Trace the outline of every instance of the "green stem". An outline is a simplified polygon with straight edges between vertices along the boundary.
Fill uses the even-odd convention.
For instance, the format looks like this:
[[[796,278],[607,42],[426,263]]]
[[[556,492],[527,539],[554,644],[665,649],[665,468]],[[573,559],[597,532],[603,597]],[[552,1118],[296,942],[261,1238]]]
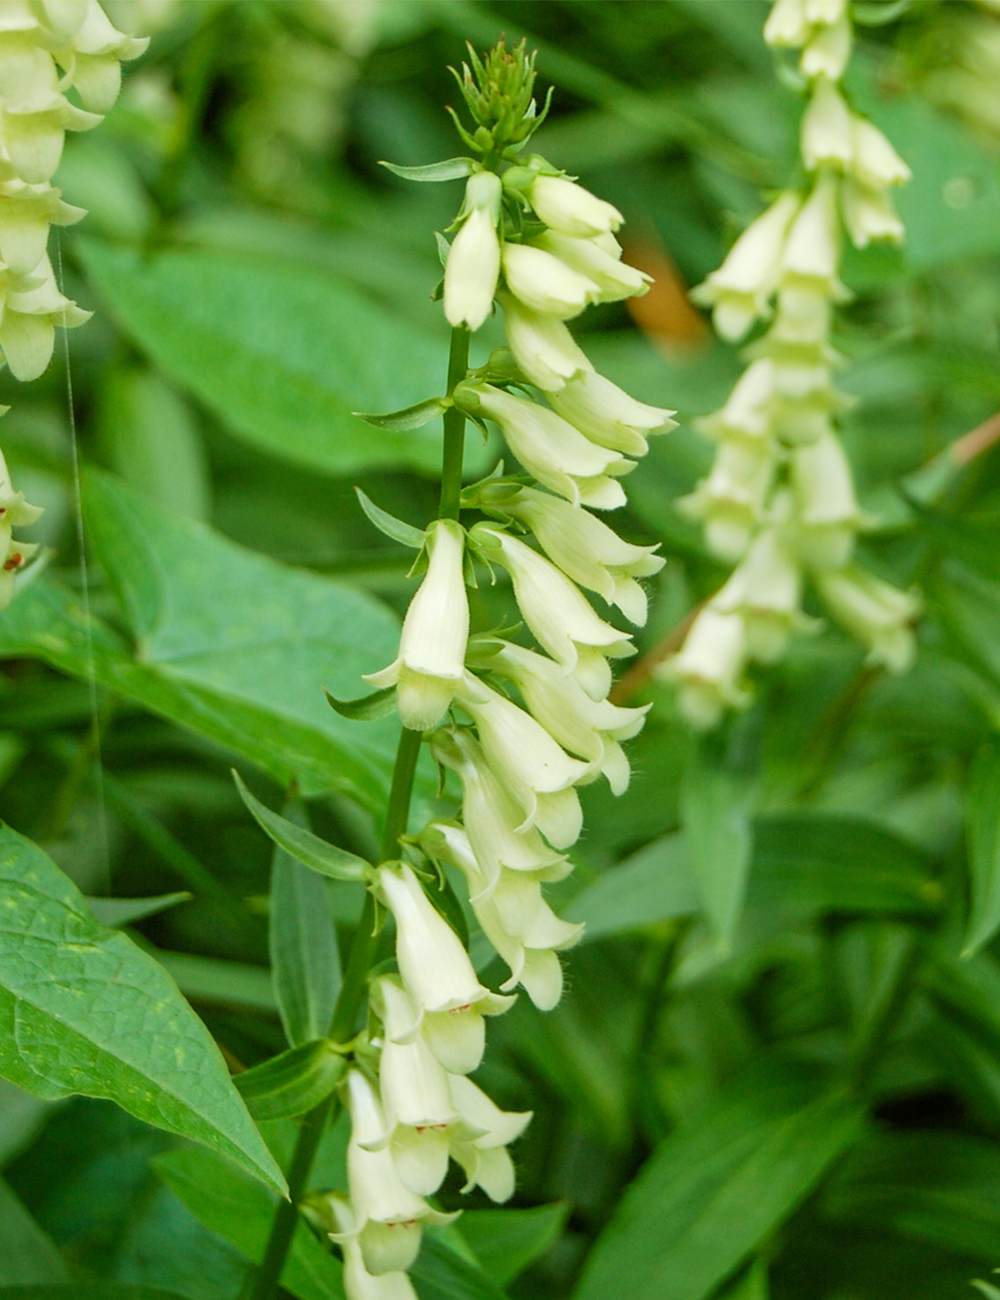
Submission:
[[[281,1203],[275,1214],[267,1247],[251,1293],[251,1300],[274,1300],[297,1223],[299,1202],[307,1190],[310,1173],[334,1100],[330,1097],[304,1117],[288,1174],[289,1200]],[[336,1043],[346,1042],[353,1036],[378,942],[375,902],[368,892],[355,934],[328,1036]],[[399,739],[380,853],[380,863],[398,856],[400,838],[406,832],[415,774],[422,740],[422,733],[404,728]],[[463,464],[465,415],[452,406],[444,413],[444,441],[439,518],[459,519]],[[467,375],[471,332],[458,327],[452,331],[448,371],[448,396]]]
[[[444,440],[439,518],[459,519],[463,463],[465,414],[453,405],[443,415]],[[471,333],[462,326],[452,329],[448,371],[448,397],[452,395],[456,387],[467,375]]]

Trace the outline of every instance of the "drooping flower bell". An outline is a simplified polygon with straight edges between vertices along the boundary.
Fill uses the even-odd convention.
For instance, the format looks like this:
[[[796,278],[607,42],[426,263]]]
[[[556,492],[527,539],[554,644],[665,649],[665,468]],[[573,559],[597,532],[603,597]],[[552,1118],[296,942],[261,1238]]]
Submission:
[[[478,171],[469,178],[462,210],[458,218],[463,222],[449,250],[444,278],[444,308],[447,321],[454,327],[461,326],[473,331],[479,329],[490,313],[500,270],[501,249],[497,226],[499,220],[502,189],[499,177],[492,172]]]
[[[565,177],[539,174],[526,191],[526,195],[540,220],[557,232],[577,238],[589,238],[618,230],[623,222],[622,214],[611,204],[598,198],[581,186]]]

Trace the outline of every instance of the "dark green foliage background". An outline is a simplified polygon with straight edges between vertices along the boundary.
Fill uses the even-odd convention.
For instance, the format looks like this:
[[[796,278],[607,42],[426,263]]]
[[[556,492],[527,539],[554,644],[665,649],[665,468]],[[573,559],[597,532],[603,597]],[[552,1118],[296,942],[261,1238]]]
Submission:
[[[430,295],[440,274],[433,235],[453,218],[458,186],[406,185],[376,167],[378,158],[419,165],[457,152],[442,105],[458,98],[445,67],[475,45],[527,32],[556,105],[536,147],[624,211],[632,234],[665,251],[688,286],[704,277],[771,189],[795,176],[798,97],[775,75],[758,0],[385,0],[372,47],[345,55],[332,28],[295,3],[181,3],[99,133],[70,140],[59,181],[92,215],[61,240],[67,292],[98,315],[69,341],[81,457],[94,639],[85,636],[64,362],[26,389],[3,377],[3,443],[19,487],[48,511],[29,535],[56,548],[55,562],[0,618],[0,815],[50,854],[85,895],[139,898],[189,891],[154,914],[93,904],[100,921],[121,925],[177,979],[235,1071],[288,1046],[270,976],[267,913],[304,889],[329,907],[343,949],[360,912],[360,886],[289,876],[269,901],[270,845],[243,808],[227,772],[235,762],[258,797],[279,808],[294,777],[316,832],[363,857],[375,853],[396,736],[395,721],[349,722],[328,709],[321,690],[349,699],[393,653],[411,556],[368,525],[352,487],[419,528],[434,514],[437,425],[406,434],[377,431],[350,413],[400,408],[442,391],[448,335]],[[882,520],[861,548],[878,573],[927,593],[917,666],[900,680],[869,672],[856,645],[828,627],[757,678],[754,706],[697,747],[658,687],[623,800],[590,786],[575,875],[553,892],[566,916],[589,921],[587,942],[567,957],[568,995],[547,1017],[525,1002],[494,1022],[480,1080],[505,1106],[536,1111],[518,1147],[519,1187],[509,1215],[446,1182],[441,1203],[470,1209],[456,1227],[430,1235],[414,1276],[422,1300],[708,1300],[957,1300],[1000,1256],[1000,842],[1000,476],[994,447],[928,497],[917,470],[1000,407],[1000,144],[932,105],[923,88],[935,61],[952,57],[971,7],[957,1],[862,6],[895,22],[862,28],[848,88],[914,168],[898,202],[909,231],[905,249],[848,254],[844,278],[856,296],[838,324],[844,387],[858,399],[843,421],[864,505]],[[105,1099],[42,1100],[0,1082],[0,1296],[232,1299],[261,1251],[276,1192],[264,1185],[266,1152],[236,1166],[130,1116]],[[715,342],[661,355],[617,306],[587,314],[584,343],[599,368],[646,400],[680,408],[681,424],[632,475],[624,533],[667,554],[639,649],[651,650],[721,576],[672,500],[692,487],[711,454],[690,423],[725,399],[740,360]],[[284,1283],[301,1300],[340,1296],[339,1265],[301,1225]],[[325,1138],[312,1186],[343,1185],[343,1122]],[[479,627],[502,623],[511,598],[503,586],[473,594]],[[296,1126],[286,1119],[260,1125],[279,1164],[287,1161]],[[487,471],[498,449],[470,439],[470,473]],[[435,799],[431,772],[419,776],[417,818]],[[336,957],[329,926],[307,941]],[[500,339],[489,324],[474,362]],[[92,733],[93,673],[101,746]]]

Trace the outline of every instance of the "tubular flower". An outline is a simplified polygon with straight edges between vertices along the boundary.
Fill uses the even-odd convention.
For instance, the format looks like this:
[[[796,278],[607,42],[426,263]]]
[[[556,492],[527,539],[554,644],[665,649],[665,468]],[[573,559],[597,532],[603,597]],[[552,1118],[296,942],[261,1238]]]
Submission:
[[[0,611],[8,606],[14,595],[15,575],[37,550],[37,544],[14,541],[12,534],[13,527],[31,525],[42,515],[43,509],[27,503],[23,492],[14,491],[6,461],[0,452],[0,555],[2,559],[0,570]]]
[[[349,1203],[337,1196],[327,1196],[327,1203],[333,1215],[338,1232],[329,1235],[340,1244],[343,1255],[343,1283],[346,1300],[418,1300],[407,1273],[398,1271],[375,1275],[368,1272],[355,1229],[355,1218]]]
[[[503,270],[507,285],[513,295],[530,310],[565,320],[577,315],[601,293],[599,285],[546,250],[526,245],[505,244],[502,258]]]
[[[532,1112],[504,1112],[476,1085],[463,1076],[455,1075],[450,1080],[453,1100],[469,1132],[476,1132],[478,1136],[463,1139],[457,1132],[449,1139],[450,1154],[465,1170],[467,1181],[463,1191],[467,1192],[479,1185],[496,1204],[509,1200],[514,1191],[515,1179],[513,1164],[506,1146],[522,1134],[532,1118]]]
[[[749,701],[749,696],[739,683],[748,655],[746,626],[741,614],[722,612],[709,605],[697,615],[680,652],[663,664],[656,675],[679,685],[678,703],[682,713],[695,727],[708,728],[716,725],[726,707],[741,707]]]
[[[810,626],[810,622],[801,612],[802,566],[778,527],[769,527],[757,534],[744,557],[725,585],[711,601],[712,608],[724,614],[740,614],[744,624],[747,652],[750,657],[768,663],[776,661],[783,654],[791,629]]]
[[[427,575],[411,602],[404,621],[398,657],[390,666],[363,678],[380,689],[396,684],[399,712],[405,726],[415,730],[427,730],[441,722],[464,671],[464,660],[469,628],[469,612],[463,571],[465,534],[460,525],[450,520],[437,520],[427,528],[425,544],[429,560]]]
[[[506,336],[515,360],[527,379],[549,393],[559,389],[577,375],[593,371],[592,365],[573,339],[567,326],[556,316],[543,314],[533,310],[509,293],[502,293],[499,298],[504,311]]]
[[[815,580],[821,596],[838,622],[869,648],[868,662],[882,665],[895,674],[904,672],[911,666],[916,654],[916,643],[911,625],[921,611],[921,602],[915,595],[899,590],[856,565],[840,570],[816,571]]]
[[[580,239],[548,230],[533,241],[533,248],[543,250],[594,286],[588,290],[588,301],[595,303],[618,301],[628,297],[645,294],[648,290],[650,277],[620,260],[620,250],[615,242],[617,255],[608,252],[605,243],[599,239]]]
[[[643,456],[647,453],[649,435],[667,431],[677,425],[671,418],[675,412],[637,401],[591,368],[583,370],[568,379],[562,387],[546,394],[555,411],[592,442],[627,455]]]
[[[581,186],[566,178],[541,174],[536,177],[527,192],[528,199],[541,221],[557,232],[577,238],[589,238],[618,230],[623,222],[622,214],[612,205],[598,198]]]
[[[480,524],[473,529],[478,546],[511,574],[518,606],[528,626],[542,647],[595,699],[602,699],[610,690],[611,675],[606,658],[628,657],[634,653],[630,638],[600,618],[570,580],[554,565],[521,542],[501,530]]]
[[[444,310],[449,324],[475,330],[483,324],[490,312],[499,275],[501,251],[497,228],[502,190],[500,178],[491,172],[478,172],[469,179],[466,190],[464,221],[449,250],[444,280]]]

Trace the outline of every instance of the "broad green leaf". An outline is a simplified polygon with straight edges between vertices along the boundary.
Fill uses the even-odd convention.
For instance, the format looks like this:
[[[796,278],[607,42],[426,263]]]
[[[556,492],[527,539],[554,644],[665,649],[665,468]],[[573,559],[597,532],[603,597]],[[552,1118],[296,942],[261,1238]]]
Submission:
[[[374,431],[354,411],[398,410],[427,399],[441,384],[446,361],[438,343],[328,271],[218,251],[170,251],[154,255],[84,239],[78,246],[85,268],[114,320],[169,376],[203,401],[229,428],[274,455],[338,476],[380,466],[403,465],[434,472],[440,465],[441,433]]]
[[[206,1151],[188,1149],[164,1153],[152,1161],[155,1171],[200,1220],[243,1253],[252,1262],[261,1263],[278,1200],[269,1192]],[[301,1219],[297,1225],[290,1252],[281,1277],[281,1285],[300,1300],[343,1300],[340,1261],[323,1248]]]
[[[133,922],[159,913],[191,899],[193,894],[184,891],[147,898],[113,898],[88,896],[85,900],[90,911],[101,924],[113,928],[120,928]]]
[[[568,1202],[558,1202],[529,1209],[466,1210],[459,1222],[459,1229],[481,1263],[485,1272],[502,1287],[512,1281],[535,1260],[546,1254],[562,1234],[570,1209]]]
[[[573,1300],[604,1300],[611,1295],[629,1296],[629,1300],[703,1300],[763,1242],[810,1192],[827,1168],[856,1138],[864,1110],[841,1092],[821,1092],[812,1078],[765,1059],[725,1089],[710,1112],[690,1119],[661,1144],[628,1189],[588,1257]]]
[[[945,1014],[956,1021],[991,1053],[1000,1056],[1000,966],[986,953],[980,952],[970,960],[959,961],[939,949],[921,969],[921,983]]]
[[[69,1280],[66,1265],[53,1243],[4,1180],[0,1179],[0,1273],[0,1286],[31,1285],[59,1283]]]
[[[302,1115],[327,1098],[343,1077],[345,1064],[343,1056],[334,1051],[326,1039],[295,1047],[261,1064],[234,1076],[234,1082],[254,1118],[260,1120],[274,1120]]]
[[[966,819],[970,885],[970,906],[962,956],[971,956],[993,937],[1000,925],[1000,742],[993,740],[983,746],[973,762],[969,775],[966,800]]]
[[[420,1300],[505,1300],[504,1294],[492,1278],[430,1234],[424,1233],[420,1254],[409,1272]]]
[[[38,847],[7,827],[0,828],[0,879],[5,899],[0,937],[0,1075],[48,1100],[75,1093],[108,1098],[152,1125],[208,1145],[283,1192],[284,1181],[231,1082],[219,1049],[162,968],[120,931],[106,929],[92,917],[81,894]]]
[[[274,989],[286,1038],[293,1047],[325,1037],[329,1030],[341,984],[341,968],[336,928],[331,910],[330,885],[319,875],[276,844],[272,857],[269,922],[269,943]],[[290,803],[286,811],[305,822],[306,813],[300,804]]]
[[[382,808],[388,789],[398,729],[392,722],[360,724],[336,716],[323,698],[325,686],[346,697],[356,693],[361,675],[393,660],[398,644],[398,622],[391,612],[368,595],[323,577],[286,567],[240,547],[195,522],[174,519],[137,498],[110,476],[93,474],[87,478],[85,492],[91,543],[118,591],[139,647],[135,657],[113,632],[94,622],[91,654],[85,620],[77,602],[45,577],[35,582],[9,607],[0,623],[0,657],[34,655],[69,673],[87,677],[91,663],[98,682],[254,760],[285,786],[295,776],[306,796],[336,787],[369,807]]]
[[[763,1257],[758,1257],[719,1293],[718,1300],[769,1300],[770,1293],[767,1260]]]
[[[946,1249],[992,1261],[1000,1257],[1000,1143],[953,1132],[927,1131],[919,1132],[883,1132],[870,1135],[854,1148],[823,1194],[823,1210],[836,1220],[889,1230],[928,1241]]]
[[[700,908],[698,888],[691,871],[683,836],[675,833],[655,841],[600,876],[576,896],[565,910],[566,919],[576,922],[585,922],[584,941],[593,940],[607,935],[640,929],[678,916],[695,914]]]
[[[187,1300],[182,1295],[152,1287],[128,1285],[105,1281],[53,1285],[0,1287],[0,1300]]]
[[[457,157],[430,164],[414,166],[399,165],[386,161],[380,161],[379,165],[387,169],[394,174],[404,179],[420,182],[440,182],[467,177],[472,172],[473,160],[463,157]]]
[[[741,913],[753,847],[753,834],[750,818],[753,795],[752,784],[747,777],[729,769],[717,745],[710,740],[701,739],[692,745],[680,795],[685,848],[698,887],[704,910],[722,950],[727,951],[731,946]]]
[[[263,967],[220,959],[158,949],[151,949],[152,955],[166,969],[185,995],[195,1001],[226,1007],[241,1008],[275,1014],[278,1008],[270,972]]]
[[[301,825],[297,825],[269,809],[254,797],[234,769],[232,773],[242,800],[258,824],[275,844],[300,862],[321,875],[338,881],[359,882],[365,880],[370,870],[369,864],[355,855],[323,840]]]

